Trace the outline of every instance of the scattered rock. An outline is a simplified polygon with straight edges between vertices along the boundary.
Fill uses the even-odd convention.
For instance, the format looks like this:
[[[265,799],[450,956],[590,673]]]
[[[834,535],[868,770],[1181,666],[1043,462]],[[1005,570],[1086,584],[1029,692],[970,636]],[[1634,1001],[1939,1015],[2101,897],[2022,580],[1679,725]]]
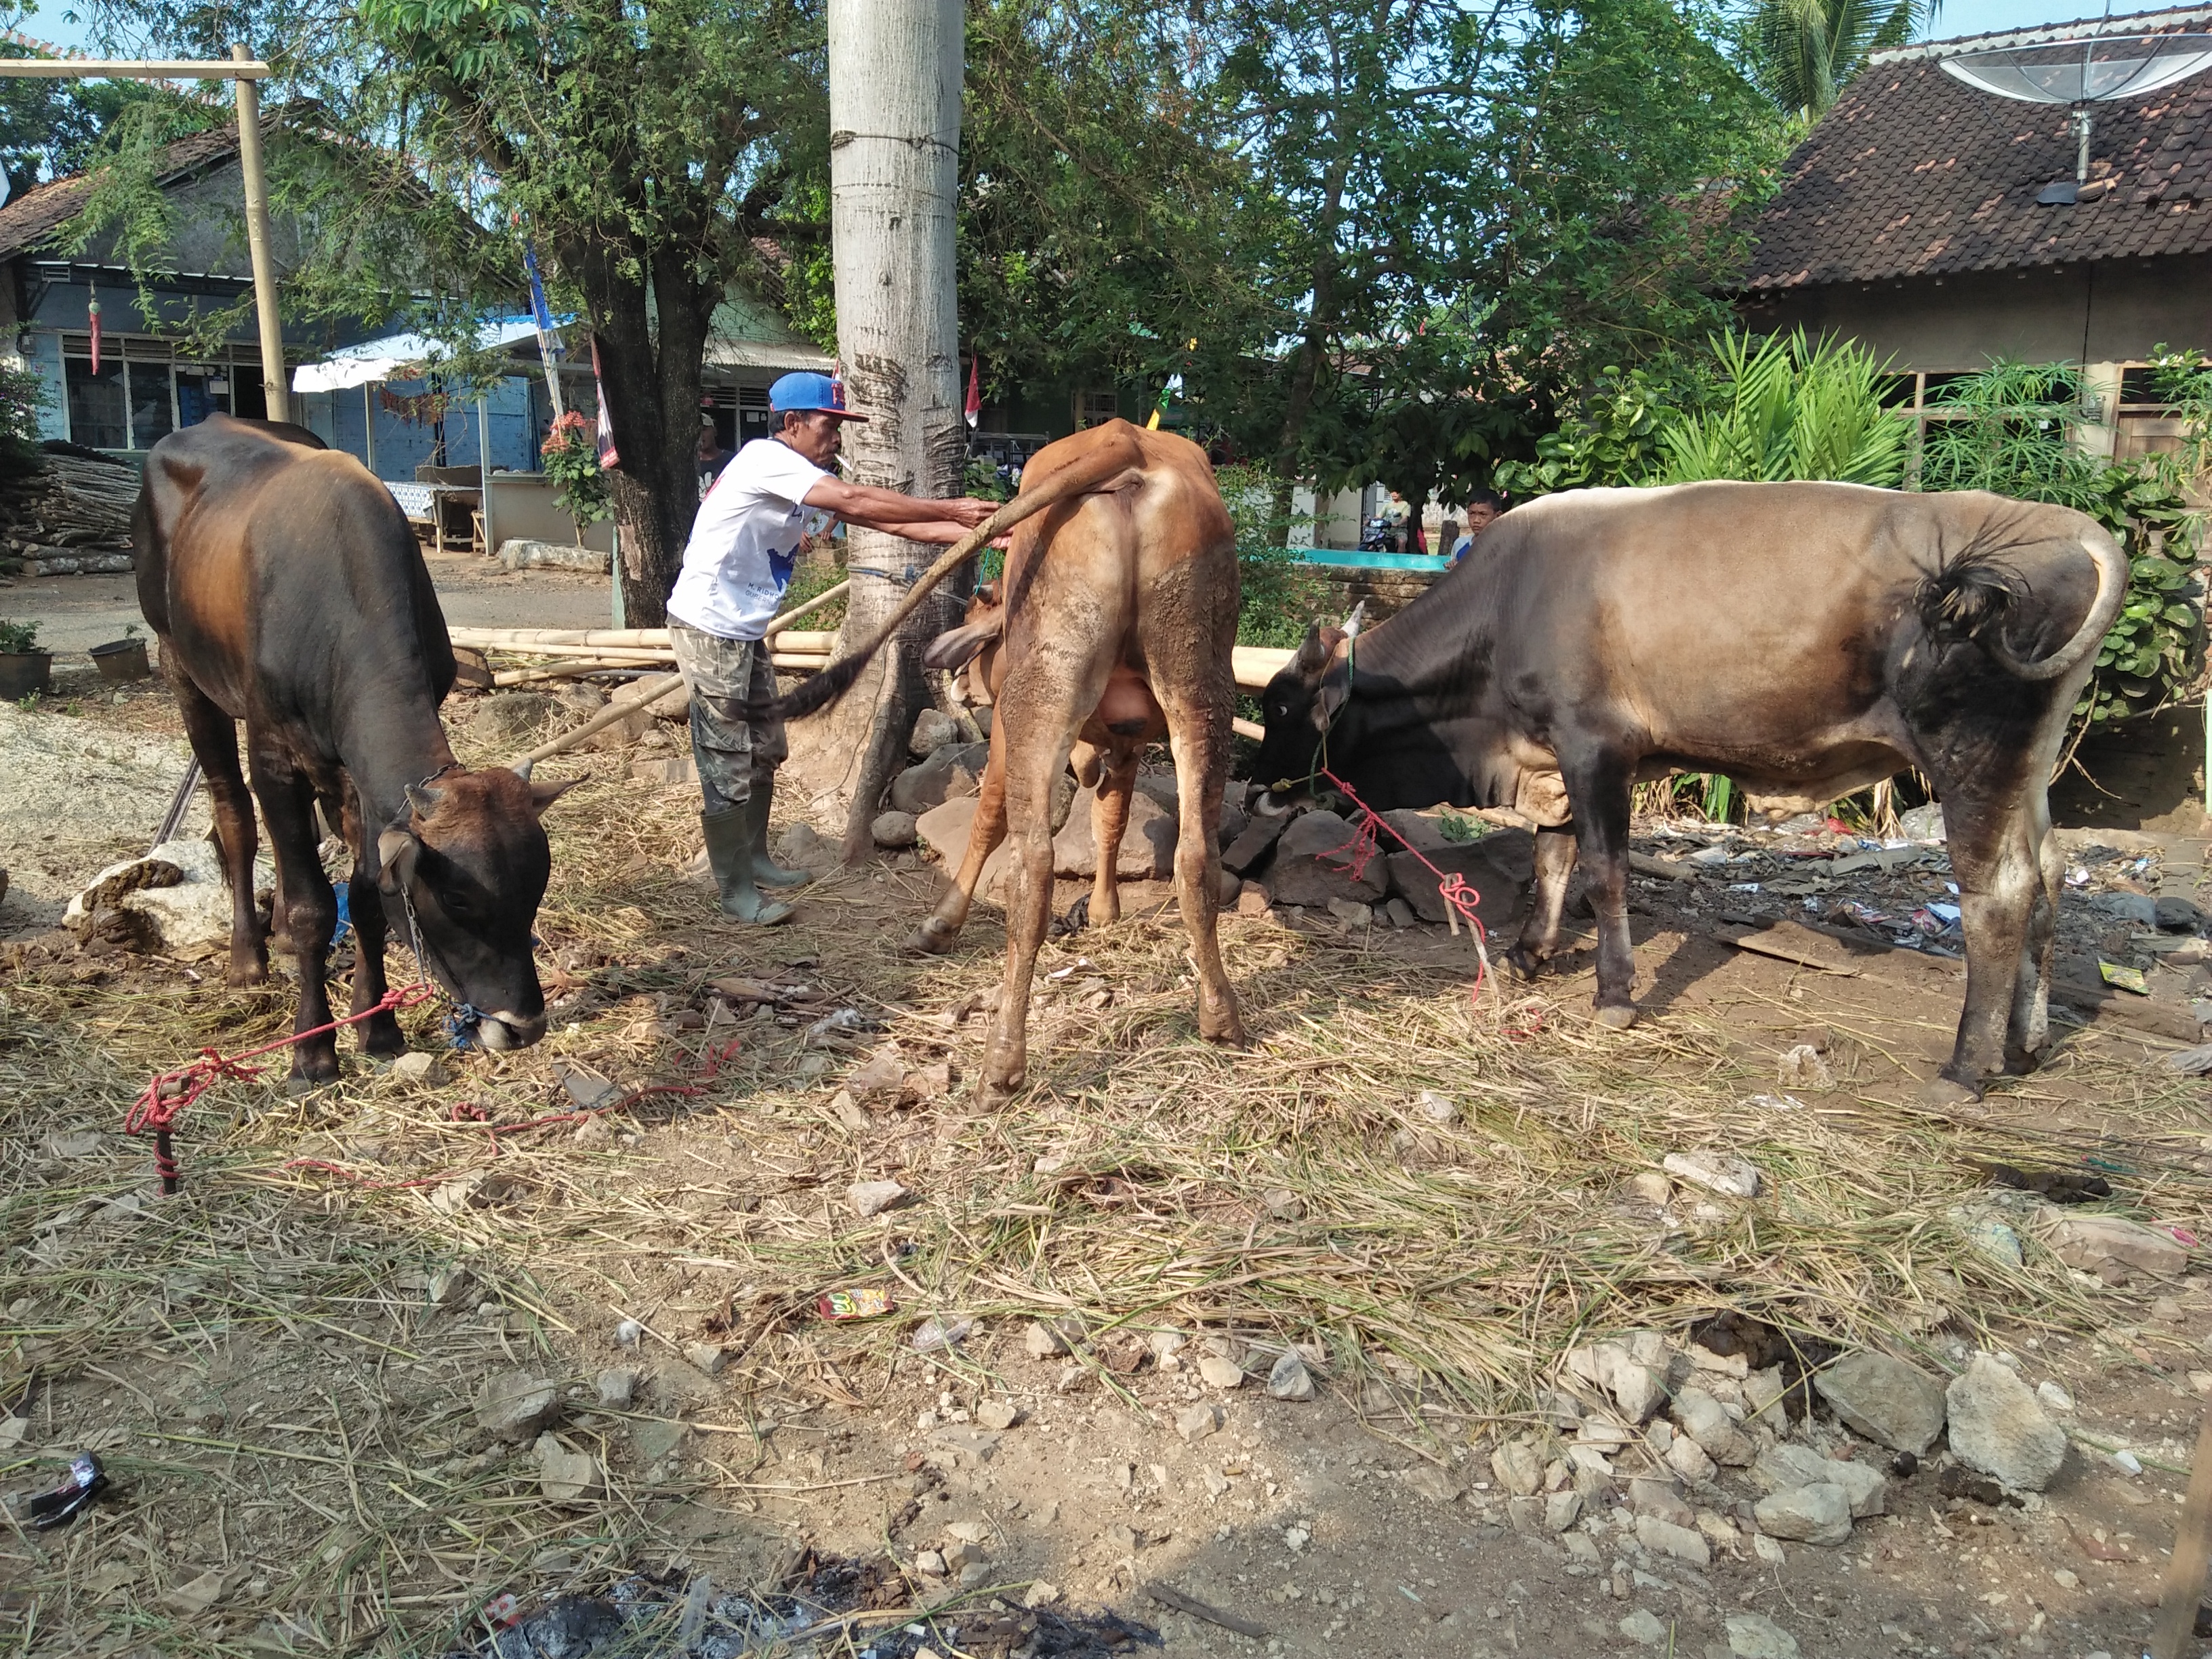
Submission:
[[[1683,1528],[1695,1525],[1695,1511],[1663,1480],[1637,1477],[1630,1481],[1629,1507],[1635,1515],[1649,1515]]]
[[[1916,1368],[1887,1355],[1861,1351],[1845,1356],[1818,1372],[1814,1380],[1816,1390],[1848,1428],[1893,1450],[1923,1455],[1943,1430],[1946,1406],[1942,1385]]]
[[[1386,917],[1392,927],[1401,930],[1413,927],[1418,920],[1416,913],[1403,897],[1393,896],[1384,905]]]
[[[893,810],[878,814],[871,823],[871,834],[876,846],[890,849],[900,849],[915,846],[917,840],[917,817],[913,812]]]
[[[1565,1532],[1575,1524],[1582,1511],[1582,1498],[1572,1487],[1549,1494],[1546,1501],[1545,1526],[1547,1530],[1555,1534]]]
[[[1431,864],[1446,877],[1458,875],[1475,891],[1477,915],[1485,929],[1494,933],[1507,930],[1517,912],[1527,882],[1516,878],[1498,854],[1504,849],[1489,844],[1494,840],[1521,840],[1511,836],[1486,836],[1481,842],[1455,844],[1424,853],[1427,864],[1410,851],[1391,851],[1381,862],[1395,898],[1406,904],[1420,921],[1446,923],[1449,913]]]
[[[1717,1474],[1717,1464],[1697,1441],[1685,1435],[1674,1437],[1662,1459],[1674,1473],[1687,1483],[1695,1486],[1711,1480]]]
[[[1352,825],[1334,813],[1316,810],[1296,817],[1276,842],[1273,860],[1265,881],[1273,902],[1324,908],[1332,897],[1370,903],[1384,896],[1387,876],[1382,859],[1372,857],[1357,879],[1345,866],[1345,854],[1355,840]]]
[[[1765,1615],[1749,1613],[1728,1615],[1723,1622],[1728,1634],[1729,1652],[1735,1659],[1800,1659],[1801,1650],[1795,1638]]]
[[[958,721],[941,710],[927,707],[916,717],[909,737],[908,753],[918,759],[925,758],[949,744],[959,741],[963,735]]]
[[[2046,1379],[2037,1386],[2036,1394],[2038,1400],[2050,1409],[2070,1413],[2075,1407],[2075,1402],[2065,1389],[2055,1381]]]
[[[1621,1635],[1644,1646],[1656,1647],[1666,1642],[1669,1633],[1668,1626],[1647,1610],[1638,1608],[1620,1620],[1617,1628]]]
[[[1296,1350],[1286,1348],[1271,1368],[1267,1380],[1267,1391],[1273,1398],[1296,1401],[1310,1401],[1316,1392],[1312,1376]]]
[[[864,1062],[847,1075],[844,1086],[858,1101],[881,1097],[892,1102],[902,1100],[907,1091],[908,1070],[903,1054],[895,1043],[885,1043]]]
[[[1667,1400],[1663,1371],[1637,1358],[1626,1342],[1609,1340],[1570,1350],[1565,1359],[1570,1372],[1607,1393],[1630,1422],[1640,1424],[1649,1419]]]
[[[1752,1536],[1753,1553],[1762,1562],[1776,1565],[1783,1565],[1787,1558],[1781,1543],[1762,1533],[1754,1533]]]
[[[555,1382],[517,1371],[507,1371],[489,1377],[479,1392],[475,1409],[476,1421],[484,1431],[501,1439],[519,1441],[534,1436],[550,1421],[557,1406],[558,1392]]]
[[[1491,1464],[1495,1479],[1511,1495],[1533,1496],[1541,1489],[1544,1475],[1543,1463],[1534,1449],[1520,1442],[1510,1442],[1498,1447],[1492,1455]]]
[[[577,1107],[586,1111],[601,1109],[611,1105],[621,1097],[622,1091],[611,1081],[570,1061],[556,1060],[552,1067],[556,1078]]]
[[[939,747],[917,765],[901,772],[890,786],[891,810],[919,816],[944,805],[949,799],[975,796],[988,759],[988,744],[951,744]]]
[[[424,1086],[441,1086],[450,1081],[450,1076],[436,1054],[421,1051],[411,1051],[395,1059],[391,1066],[393,1074],[403,1079]]]
[[[926,1549],[917,1553],[915,1562],[916,1570],[926,1577],[942,1578],[948,1574],[948,1565],[940,1552],[932,1549]]]
[[[684,1423],[667,1419],[648,1419],[631,1421],[629,1430],[633,1453],[640,1463],[649,1468],[666,1459],[681,1446],[688,1431]]]
[[[1012,1401],[1001,1399],[994,1399],[981,1402],[975,1409],[975,1420],[987,1429],[1001,1431],[1011,1429],[1021,1419],[1021,1408]]]
[[[1063,1321],[1057,1327],[1033,1320],[1025,1328],[1024,1335],[1024,1352],[1032,1358],[1048,1358],[1071,1352],[1073,1342],[1080,1331],[1070,1328],[1070,1322]]]
[[[1839,1545],[1849,1539],[1851,1530],[1850,1499],[1842,1486],[1831,1483],[1796,1486],[1771,1493],[1754,1504],[1753,1517],[1761,1532],[1770,1536],[1826,1546]]]
[[[728,1351],[718,1344],[701,1342],[685,1346],[684,1352],[686,1361],[707,1376],[717,1376],[728,1362]]]
[[[1210,1386],[1225,1390],[1239,1388],[1246,1378],[1243,1369],[1238,1363],[1224,1356],[1207,1354],[1200,1357],[1198,1368],[1201,1377]]]
[[[1462,1486],[1443,1470],[1425,1464],[1407,1472],[1403,1480],[1408,1489],[1436,1503],[1448,1504],[1455,1502],[1462,1494]]]
[[[1645,1549],[1688,1562],[1702,1568],[1711,1565],[1711,1549],[1705,1539],[1697,1531],[1647,1514],[1638,1516],[1635,1527],[1637,1540]]]
[[[1060,1599],[1060,1592],[1058,1587],[1046,1581],[1038,1580],[1032,1583],[1024,1596],[1022,1605],[1025,1609],[1033,1611],[1048,1606]]]
[[[595,1384],[598,1404],[604,1408],[616,1410],[627,1409],[633,1401],[637,1374],[629,1369],[617,1368],[603,1370],[598,1375]]]
[[[1331,896],[1327,902],[1327,908],[1330,915],[1351,927],[1363,929],[1371,927],[1374,920],[1373,908],[1370,904],[1353,900]]]
[[[538,1464],[541,1492],[547,1500],[557,1504],[574,1503],[589,1496],[599,1483],[599,1466],[591,1455],[571,1449],[556,1437],[549,1433],[539,1435],[534,1448]]]
[[[2039,1233],[2063,1263],[2085,1271],[2101,1272],[2108,1261],[2166,1277],[2184,1273],[2188,1261],[2186,1251],[2172,1236],[2125,1218],[2108,1215],[2070,1213],[2050,1206],[2043,1212]]]
[[[1754,1476],[1771,1492],[1782,1492],[1817,1485],[1835,1485],[1844,1489],[1852,1516],[1863,1518],[1886,1512],[1887,1480],[1878,1469],[1856,1461],[1828,1458],[1809,1448],[1784,1442],[1761,1454],[1753,1468]]]
[[[1185,1443],[1194,1444],[1212,1435],[1221,1426],[1220,1407],[1200,1402],[1178,1413],[1174,1420],[1176,1431]]]
[[[1673,1177],[1726,1196],[1741,1199],[1756,1198],[1762,1188],[1761,1177],[1756,1168],[1741,1158],[1718,1152],[1698,1151],[1668,1154],[1662,1161],[1662,1169]]]
[[[1171,878],[1178,826],[1173,815],[1154,795],[1139,790],[1133,792],[1127,820],[1116,856],[1115,872],[1121,879],[1163,880]],[[1077,793],[1065,823],[1054,837],[1053,854],[1055,876],[1065,878],[1091,878],[1097,874],[1098,858],[1091,817],[1095,792],[1085,788]]]
[[[897,1182],[886,1180],[854,1183],[848,1190],[848,1201],[856,1213],[863,1218],[872,1217],[900,1203],[908,1196],[908,1190]]]
[[[1977,1353],[1964,1373],[1951,1382],[1947,1392],[1950,1448],[1963,1463],[2018,1490],[2042,1491],[2063,1462],[2067,1442],[2064,1431],[2050,1419],[2035,1396],[2014,1372],[1986,1353]]]

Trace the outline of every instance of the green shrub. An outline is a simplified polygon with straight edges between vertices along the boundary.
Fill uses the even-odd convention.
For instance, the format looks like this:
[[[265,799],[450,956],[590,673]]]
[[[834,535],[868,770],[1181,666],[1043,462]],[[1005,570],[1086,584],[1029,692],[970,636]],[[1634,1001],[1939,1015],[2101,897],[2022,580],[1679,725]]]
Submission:
[[[1273,486],[1270,476],[1244,465],[1218,468],[1217,480],[1235,528],[1241,587],[1237,642],[1247,646],[1296,648],[1314,620],[1337,620],[1327,614],[1337,599],[1332,586],[1314,574],[1304,551],[1288,546],[1291,532],[1301,520],[1279,518],[1273,508]]]
[[[35,642],[40,625],[36,623],[20,623],[0,618],[0,654],[12,654],[33,653],[41,648]]]
[[[554,422],[540,449],[540,467],[554,487],[557,504],[575,523],[580,538],[584,527],[607,516],[611,506],[611,491],[598,455],[595,427],[580,410],[568,410]]]

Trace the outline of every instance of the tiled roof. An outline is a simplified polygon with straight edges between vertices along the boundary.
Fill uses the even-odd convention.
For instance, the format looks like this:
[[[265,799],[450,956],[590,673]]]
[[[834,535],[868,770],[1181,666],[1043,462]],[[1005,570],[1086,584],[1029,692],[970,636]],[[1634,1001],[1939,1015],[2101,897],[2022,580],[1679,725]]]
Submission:
[[[2212,252],[2212,72],[2142,97],[2095,105],[2090,180],[2096,195],[2070,206],[2040,206],[2035,198],[2046,184],[2075,177],[2076,147],[2065,106],[2015,101],[1984,93],[1942,71],[1938,62],[1965,46],[2027,44],[2081,32],[2212,32],[2212,9],[2195,9],[1903,48],[1876,55],[1787,161],[1782,189],[1753,222],[1755,241],[1742,287],[1753,290]]]
[[[33,248],[78,214],[92,191],[98,176],[96,173],[79,173],[36,187],[0,206],[0,257],[9,257]],[[155,166],[155,178],[164,183],[234,155],[239,148],[235,121],[190,135],[166,147]]]

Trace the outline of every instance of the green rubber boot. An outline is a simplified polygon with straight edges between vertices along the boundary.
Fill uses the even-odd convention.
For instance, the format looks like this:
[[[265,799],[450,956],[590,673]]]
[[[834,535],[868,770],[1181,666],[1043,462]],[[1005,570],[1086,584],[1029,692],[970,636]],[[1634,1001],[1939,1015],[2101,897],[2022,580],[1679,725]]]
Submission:
[[[748,835],[750,802],[700,815],[707,855],[718,887],[721,910],[738,920],[761,926],[771,926],[787,921],[794,912],[790,905],[763,899],[755,883]]]
[[[756,781],[750,797],[742,806],[749,812],[748,830],[754,881],[762,887],[788,889],[805,885],[814,878],[811,872],[779,866],[770,857],[768,844],[775,785],[772,773],[766,781]]]

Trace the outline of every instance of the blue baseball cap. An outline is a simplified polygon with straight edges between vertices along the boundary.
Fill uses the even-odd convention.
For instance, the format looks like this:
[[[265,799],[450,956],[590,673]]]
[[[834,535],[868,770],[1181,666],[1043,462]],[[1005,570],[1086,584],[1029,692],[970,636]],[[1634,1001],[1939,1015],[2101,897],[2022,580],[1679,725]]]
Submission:
[[[769,392],[771,411],[779,414],[793,412],[827,412],[846,421],[865,421],[869,418],[847,410],[842,384],[827,375],[813,372],[796,372],[780,377]]]

